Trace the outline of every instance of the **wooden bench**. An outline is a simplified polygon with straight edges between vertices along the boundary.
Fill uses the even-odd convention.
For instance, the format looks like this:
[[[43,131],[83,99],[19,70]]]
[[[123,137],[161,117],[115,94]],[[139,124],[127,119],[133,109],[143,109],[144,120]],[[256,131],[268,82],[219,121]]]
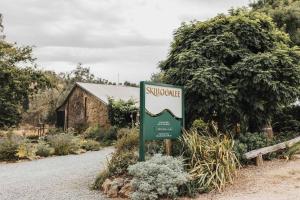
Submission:
[[[291,146],[296,143],[299,142],[300,142],[300,137],[297,137],[291,140],[287,141],[274,145],[271,146],[258,149],[245,153],[244,155],[246,159],[251,159],[256,158],[256,165],[260,166],[261,165],[263,164],[263,160],[262,156],[268,153],[269,153],[284,149]]]

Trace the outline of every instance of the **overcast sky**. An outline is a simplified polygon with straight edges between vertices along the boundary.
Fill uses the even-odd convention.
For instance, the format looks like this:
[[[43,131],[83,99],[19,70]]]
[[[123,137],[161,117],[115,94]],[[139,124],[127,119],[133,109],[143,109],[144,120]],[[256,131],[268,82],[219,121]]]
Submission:
[[[152,73],[158,71],[157,66],[159,61],[166,58],[174,30],[184,21],[209,19],[219,13],[225,13],[232,7],[246,6],[250,0],[46,0],[0,0],[0,11],[3,15],[4,32],[7,40],[23,45],[34,45],[34,55],[37,59],[37,63],[41,68],[54,70],[58,72],[73,70],[80,61],[85,66],[90,67],[92,72],[98,76],[116,82],[119,72],[121,82],[128,80],[132,82],[148,79]]]

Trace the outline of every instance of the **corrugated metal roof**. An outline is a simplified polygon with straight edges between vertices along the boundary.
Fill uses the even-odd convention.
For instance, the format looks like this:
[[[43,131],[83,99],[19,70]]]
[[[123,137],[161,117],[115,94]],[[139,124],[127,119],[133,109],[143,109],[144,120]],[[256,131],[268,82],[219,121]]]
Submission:
[[[77,82],[76,84],[99,99],[108,104],[108,101],[109,97],[113,98],[117,100],[123,100],[127,101],[131,99],[135,100],[135,101],[139,102],[139,94],[140,92],[138,87],[131,87],[118,85],[107,85],[101,84],[85,83]]]

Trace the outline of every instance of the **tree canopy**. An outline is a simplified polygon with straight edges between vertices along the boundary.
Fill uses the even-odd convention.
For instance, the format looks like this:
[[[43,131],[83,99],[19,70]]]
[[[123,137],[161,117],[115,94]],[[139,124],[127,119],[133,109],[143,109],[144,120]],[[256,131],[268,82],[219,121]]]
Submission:
[[[174,34],[174,39],[167,59],[161,62],[159,66],[163,73],[164,81],[171,84],[183,85],[186,90],[186,103],[188,124],[200,116],[207,121],[214,120],[218,122],[220,128],[225,129],[233,124],[240,123],[250,131],[257,131],[271,119],[273,112],[283,106],[294,102],[299,94],[300,76],[299,56],[291,46],[291,42],[289,36],[277,28],[270,17],[261,13],[240,11],[228,16],[220,15],[208,21],[200,22],[183,23]]]
[[[41,89],[52,86],[47,77],[43,73],[43,72],[36,69],[32,55],[32,48],[27,46],[23,47],[19,47],[14,44],[11,44],[3,40],[0,40],[0,127],[8,126],[7,127],[16,125],[20,122],[21,118],[21,112],[22,108],[27,110],[29,102],[29,97],[33,94],[37,92]]]
[[[80,63],[79,62],[75,69],[68,73],[66,73],[62,74],[63,79],[65,80],[68,85],[72,86],[77,82],[98,83],[96,84],[114,84],[108,81],[108,80],[96,77],[93,73],[92,74],[89,67],[85,67]]]
[[[278,27],[282,30],[283,30],[289,34],[291,39],[296,45],[300,46],[300,0],[258,0],[250,4],[254,11],[264,12],[265,13],[272,17],[272,18]]]

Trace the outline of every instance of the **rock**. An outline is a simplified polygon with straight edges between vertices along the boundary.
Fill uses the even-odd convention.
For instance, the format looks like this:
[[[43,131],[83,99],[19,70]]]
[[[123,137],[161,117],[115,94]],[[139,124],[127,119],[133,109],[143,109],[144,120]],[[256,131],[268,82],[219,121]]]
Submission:
[[[118,197],[119,187],[116,185],[112,185],[107,193],[108,197],[113,198],[114,198]]]
[[[112,183],[112,181],[111,180],[107,178],[102,185],[103,192],[106,194],[107,194],[111,187]]]
[[[124,198],[129,198],[131,194],[133,191],[133,189],[131,183],[128,183],[124,185],[119,192],[119,195]]]
[[[125,184],[125,180],[122,178],[115,178],[111,183],[111,185],[108,191],[107,192],[108,197],[113,198],[119,197],[118,196],[118,194],[120,190],[124,185]]]
[[[119,188],[120,189],[123,185],[124,187],[125,181],[123,178],[117,177],[119,178],[116,178],[114,179],[112,184],[115,185],[117,185]]]

